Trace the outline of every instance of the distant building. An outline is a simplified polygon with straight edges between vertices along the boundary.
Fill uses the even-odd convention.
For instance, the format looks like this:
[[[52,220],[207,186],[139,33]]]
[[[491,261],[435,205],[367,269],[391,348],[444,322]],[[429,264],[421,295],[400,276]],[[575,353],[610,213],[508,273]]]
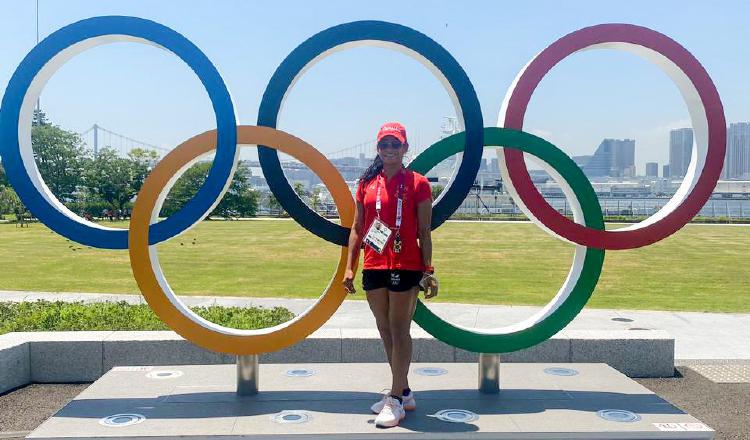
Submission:
[[[671,165],[667,164],[663,166],[663,168],[662,177],[666,179],[671,178],[671,173],[670,166]]]
[[[750,123],[746,122],[731,123],[727,131],[727,146],[723,171],[722,172],[722,178],[727,179],[750,179]]]
[[[680,178],[685,176],[692,156],[693,138],[693,132],[692,128],[681,128],[670,131],[670,144],[669,155],[670,177],[675,178]]]
[[[537,183],[543,183],[552,180],[550,175],[544,170],[536,169],[532,169],[528,171],[531,178],[532,182]]]
[[[646,177],[654,177],[654,178],[658,177],[658,163],[654,162],[649,162],[644,166],[646,167],[645,171]]]
[[[580,167],[582,167],[586,166],[593,156],[591,155],[581,155],[579,156],[573,156],[572,158],[576,164]]]
[[[499,169],[498,160],[497,158],[492,158],[490,164],[490,170],[488,170],[492,173],[499,173]]]
[[[628,166],[624,169],[622,171],[621,177],[631,178],[636,176],[636,169],[635,165],[631,165],[629,166]]]
[[[731,197],[735,195],[745,196],[750,195],[750,181],[746,180],[719,180],[714,191],[714,194],[719,194],[726,197]]]
[[[629,139],[604,139],[600,144],[593,156],[582,167],[586,175],[590,177],[624,177],[631,172],[635,165],[635,140]]]
[[[497,158],[492,158],[489,160],[483,158],[480,163],[480,168],[475,179],[475,184],[476,184],[483,188],[494,187],[498,186],[497,182],[502,179],[499,171]]]
[[[635,140],[629,139],[625,139],[621,140],[613,140],[615,143],[615,162],[614,167],[616,171],[616,175],[613,177],[618,177],[627,175],[634,176],[635,174]]]

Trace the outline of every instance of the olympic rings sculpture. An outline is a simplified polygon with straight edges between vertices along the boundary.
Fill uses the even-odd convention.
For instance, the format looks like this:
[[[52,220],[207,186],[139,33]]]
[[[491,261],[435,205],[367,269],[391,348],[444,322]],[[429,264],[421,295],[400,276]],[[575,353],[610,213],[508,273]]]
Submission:
[[[422,63],[442,82],[451,98],[464,131],[433,144],[410,163],[409,168],[424,174],[449,155],[460,154],[460,165],[451,182],[433,206],[433,229],[439,227],[460,205],[468,193],[478,172],[484,146],[496,146],[504,182],[515,202],[534,223],[560,239],[574,243],[575,251],[568,277],[550,303],[527,320],[497,329],[471,329],[446,322],[419,300],[413,320],[437,339],[466,350],[488,353],[502,353],[527,348],[548,339],[571,322],[588,301],[598,282],[606,249],[630,249],[654,243],[679,230],[701,209],[715,187],[723,165],[726,135],[723,108],[717,90],[704,68],[688,51],[667,36],[643,27],[625,24],[605,24],[577,30],[550,45],[523,68],[508,91],[496,127],[484,127],[479,101],[467,74],[449,52],[427,36],[402,25],[378,21],[360,21],[335,26],[310,37],[288,55],[273,74],[260,103],[257,126],[238,125],[231,97],[217,69],[195,45],[178,33],[156,22],[134,17],[110,16],[85,19],[52,33],[29,52],[10,79],[0,107],[0,150],[9,180],[28,209],[51,229],[70,239],[92,247],[129,250],[131,266],[141,292],[154,312],[181,336],[209,350],[244,355],[275,351],[299,342],[324,324],[347,297],[343,285],[349,229],[353,222],[354,200],[342,176],[323,154],[304,141],[275,128],[288,91],[307,69],[333,52],[360,45],[374,45],[398,50]],[[116,41],[133,41],[159,46],[177,55],[194,71],[206,89],[215,112],[217,128],[191,138],[175,148],[158,163],[147,178],[136,199],[129,230],[109,228],[85,220],[68,210],[50,191],[40,175],[33,156],[30,131],[33,106],[47,81],[62,64],[87,48]],[[612,48],[633,52],[658,66],[676,83],[689,109],[696,138],[687,178],[667,205],[642,223],[606,232],[598,199],[589,181],[572,159],[548,141],[521,131],[528,102],[540,80],[560,61],[574,52],[597,48]],[[159,265],[156,245],[186,231],[209,214],[227,190],[238,162],[238,145],[258,145],[260,162],[269,186],[286,212],[306,229],[325,240],[342,246],[338,266],[326,290],[312,307],[290,321],[262,330],[238,330],[211,323],[189,310],[173,292]],[[311,168],[328,188],[339,210],[341,225],[317,215],[301,201],[284,176],[276,150],[293,156]],[[173,183],[198,159],[215,152],[214,163],[202,187],[182,209],[166,219],[157,218],[162,204]],[[523,160],[523,152],[536,157],[563,190],[573,211],[572,221],[551,207],[533,185]]]

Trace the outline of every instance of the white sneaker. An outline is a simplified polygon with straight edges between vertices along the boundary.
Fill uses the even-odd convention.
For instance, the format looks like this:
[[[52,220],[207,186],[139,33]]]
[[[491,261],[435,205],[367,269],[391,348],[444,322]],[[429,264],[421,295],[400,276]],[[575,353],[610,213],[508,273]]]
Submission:
[[[384,404],[382,409],[376,418],[375,421],[376,426],[381,427],[393,427],[398,425],[401,420],[405,418],[405,412],[401,403],[395,398],[391,396],[387,396],[385,399]]]
[[[416,402],[414,397],[414,393],[415,392],[411,391],[408,396],[402,396],[403,403],[402,404],[403,408],[407,411],[411,411],[416,409]],[[371,407],[371,411],[375,414],[379,414],[383,408],[386,399],[389,395],[389,390],[383,390],[386,391],[381,400],[375,403]]]

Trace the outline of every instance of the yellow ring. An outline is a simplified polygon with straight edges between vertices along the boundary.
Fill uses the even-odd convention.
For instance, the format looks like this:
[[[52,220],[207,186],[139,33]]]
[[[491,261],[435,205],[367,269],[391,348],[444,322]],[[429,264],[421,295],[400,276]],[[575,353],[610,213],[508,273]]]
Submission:
[[[240,330],[217,325],[200,317],[186,307],[176,296],[169,286],[159,264],[155,246],[149,246],[148,241],[150,225],[157,217],[163,201],[172,185],[197,159],[215,150],[216,140],[216,130],[211,130],[191,138],[177,147],[160,161],[145,181],[138,195],[132,211],[129,232],[129,248],[130,260],[135,279],[148,304],[162,321],[183,337],[199,346],[213,351],[241,355],[257,354],[276,351],[296,343],[322,326],[338,308],[346,296],[342,282],[346,267],[347,247],[342,247],[336,272],[321,298],[308,310],[290,321],[270,328],[254,330]],[[267,127],[249,126],[238,126],[237,131],[237,142],[241,145],[262,145],[279,150],[294,157],[304,163],[320,177],[331,193],[340,215],[343,226],[352,227],[354,211],[354,201],[346,183],[340,173],[326,157],[306,142],[282,131]]]

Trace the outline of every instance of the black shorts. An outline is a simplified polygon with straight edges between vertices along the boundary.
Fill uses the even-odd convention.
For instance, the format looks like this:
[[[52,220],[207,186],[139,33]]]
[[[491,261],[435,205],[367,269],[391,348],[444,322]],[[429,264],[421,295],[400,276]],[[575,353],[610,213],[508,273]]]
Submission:
[[[404,292],[410,290],[414,287],[419,285],[424,272],[411,270],[389,270],[369,269],[362,271],[362,286],[365,291],[382,288],[386,288],[391,291],[398,292]]]

